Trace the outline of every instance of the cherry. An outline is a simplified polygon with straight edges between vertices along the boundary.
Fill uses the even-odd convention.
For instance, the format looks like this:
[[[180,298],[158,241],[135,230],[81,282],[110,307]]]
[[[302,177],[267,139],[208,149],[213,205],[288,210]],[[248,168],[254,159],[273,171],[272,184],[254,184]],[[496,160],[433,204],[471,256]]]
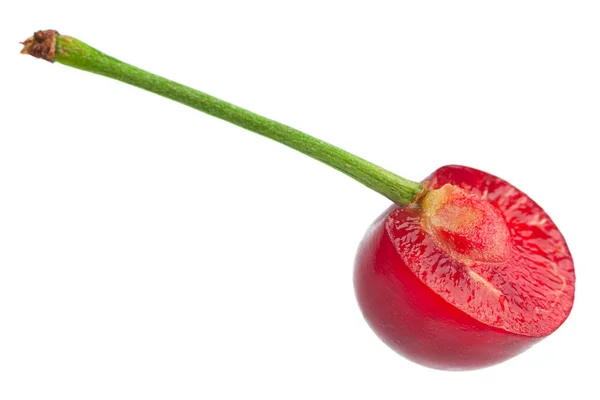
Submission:
[[[517,355],[556,330],[566,319],[573,305],[575,276],[572,259],[564,239],[547,214],[526,195],[505,181],[484,172],[462,166],[449,166],[438,169],[426,181],[432,190],[421,200],[403,207],[393,205],[374,222],[360,245],[356,259],[354,282],[359,305],[370,326],[383,341],[399,353],[420,364],[440,369],[471,369],[489,366]]]
[[[572,259],[566,244],[558,229],[540,207],[520,191],[501,179],[467,167],[451,166],[440,168],[422,183],[410,181],[339,148],[292,128],[206,94],[119,61],[74,38],[46,29],[25,40],[22,53],[116,79],[171,99],[282,143],[334,168],[390,199],[394,204],[376,220],[368,231],[357,253],[354,280],[358,302],[367,321],[379,337],[396,351],[414,361],[434,368],[453,369],[469,369],[489,366],[514,356],[555,331],[566,319],[573,304],[575,279]]]

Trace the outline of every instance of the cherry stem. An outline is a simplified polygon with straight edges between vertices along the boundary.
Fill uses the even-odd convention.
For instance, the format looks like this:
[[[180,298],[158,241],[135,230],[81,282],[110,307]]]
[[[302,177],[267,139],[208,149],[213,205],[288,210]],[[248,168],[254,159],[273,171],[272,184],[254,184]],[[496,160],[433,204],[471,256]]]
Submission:
[[[422,191],[421,184],[406,179],[361,158],[300,131],[199,91],[132,66],[107,55],[72,37],[60,35],[55,30],[40,31],[23,43],[25,46],[22,52],[30,55],[115,79],[163,96],[281,143],[324,163],[342,172],[400,205],[410,204]]]

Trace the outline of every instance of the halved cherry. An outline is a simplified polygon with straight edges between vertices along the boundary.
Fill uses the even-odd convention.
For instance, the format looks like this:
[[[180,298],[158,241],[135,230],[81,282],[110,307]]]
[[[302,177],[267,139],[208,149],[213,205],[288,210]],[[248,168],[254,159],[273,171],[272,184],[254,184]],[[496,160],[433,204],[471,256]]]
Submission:
[[[565,242],[559,231],[542,209],[524,194],[499,178],[470,168],[454,166],[438,169],[423,185],[406,179],[317,138],[209,95],[119,61],[73,37],[61,35],[52,29],[37,32],[25,41],[22,53],[116,79],[179,102],[289,146],[342,172],[396,203],[374,223],[359,248],[355,271],[355,285],[359,303],[366,318],[377,334],[393,348],[415,361],[434,367],[455,369],[487,366],[504,360],[522,351],[558,328],[569,314],[573,301],[575,279],[572,260]]]
[[[355,287],[359,304],[367,321],[380,338],[395,350],[413,361],[432,367],[446,369],[470,369],[488,366],[505,360],[523,351],[557,329],[567,317],[573,305],[575,276],[572,259],[564,239],[548,215],[529,197],[505,181],[484,172],[462,166],[446,166],[437,170],[428,178],[429,192],[419,201],[403,207],[393,206],[377,219],[367,233],[358,251],[355,269]]]

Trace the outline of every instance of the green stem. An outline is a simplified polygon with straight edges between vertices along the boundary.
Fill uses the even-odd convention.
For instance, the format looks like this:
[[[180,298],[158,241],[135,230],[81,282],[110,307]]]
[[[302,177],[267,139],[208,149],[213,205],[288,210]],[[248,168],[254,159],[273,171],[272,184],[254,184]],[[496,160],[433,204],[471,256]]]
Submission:
[[[244,109],[204,93],[145,71],[120,61],[101,52],[74,38],[60,35],[55,31],[39,31],[24,43],[25,47],[23,53],[91,72],[121,81],[171,99],[279,142],[326,164],[342,172],[400,205],[406,205],[413,201],[423,189],[419,183],[408,180],[341,149],[288,126],[266,118]]]

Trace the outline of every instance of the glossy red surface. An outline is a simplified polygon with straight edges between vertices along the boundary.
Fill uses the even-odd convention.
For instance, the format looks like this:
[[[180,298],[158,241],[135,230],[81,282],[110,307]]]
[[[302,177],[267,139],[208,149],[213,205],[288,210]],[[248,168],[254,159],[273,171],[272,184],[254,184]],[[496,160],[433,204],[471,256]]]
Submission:
[[[446,184],[453,184],[487,202],[497,209],[505,221],[509,231],[509,253],[503,261],[485,261],[455,257],[443,244],[424,229],[422,208],[414,205],[404,207],[392,206],[374,222],[360,245],[356,260],[354,281],[357,298],[364,316],[377,335],[392,348],[417,363],[440,369],[469,369],[485,367],[505,360],[523,351],[558,328],[568,316],[573,303],[575,278],[572,259],[562,235],[542,209],[524,194],[503,180],[483,172],[466,167],[449,166],[438,169],[427,179],[434,190]]]

